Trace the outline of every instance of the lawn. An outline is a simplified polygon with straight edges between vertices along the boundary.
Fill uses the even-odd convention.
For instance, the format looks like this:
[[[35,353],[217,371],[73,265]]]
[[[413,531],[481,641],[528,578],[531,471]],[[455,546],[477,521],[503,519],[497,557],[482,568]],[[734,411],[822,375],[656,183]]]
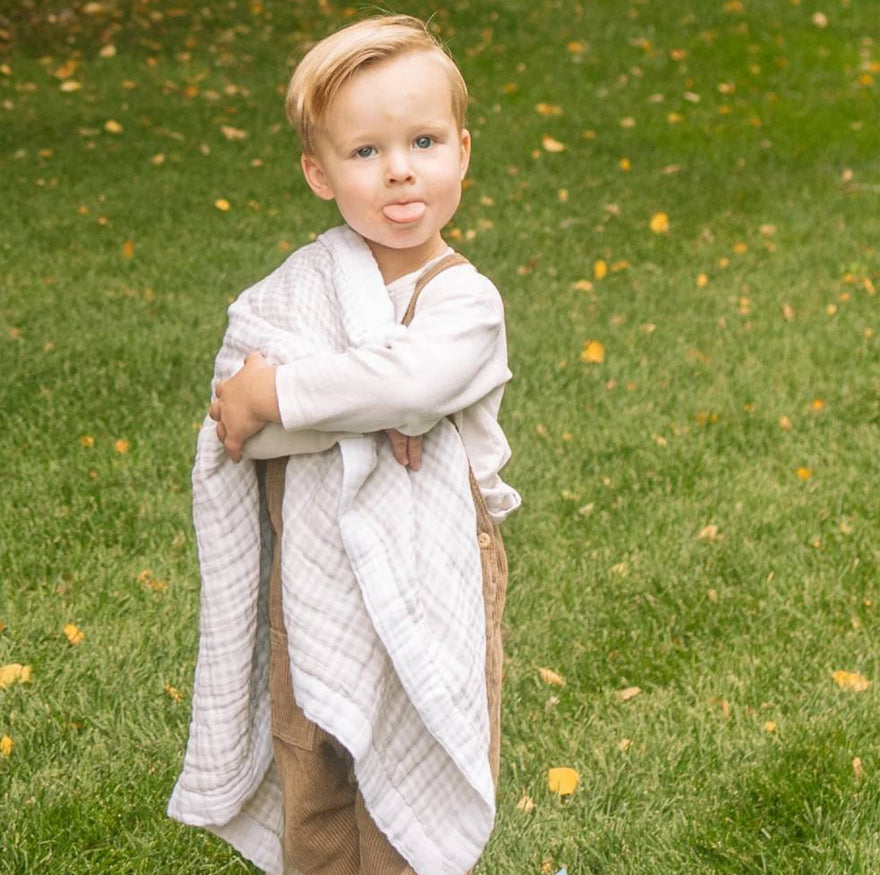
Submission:
[[[474,151],[468,190],[447,239],[496,281],[505,299],[512,371],[502,419],[515,454],[504,475],[524,496],[524,508],[504,525],[512,577],[507,610],[504,736],[497,827],[477,875],[744,873],[875,873],[880,871],[880,604],[877,464],[880,447],[880,243],[880,51],[876,5],[845,0],[455,0],[447,4],[400,0],[394,9],[432,18],[469,80]],[[218,840],[164,818],[186,740],[197,637],[198,584],[188,473],[228,301],[337,219],[332,206],[314,199],[299,176],[297,144],[282,115],[285,80],[305,44],[373,8],[303,0],[32,2],[0,7],[0,417],[5,448],[0,491],[0,873],[255,873]],[[571,797],[548,791],[548,768],[575,768],[581,781]]]

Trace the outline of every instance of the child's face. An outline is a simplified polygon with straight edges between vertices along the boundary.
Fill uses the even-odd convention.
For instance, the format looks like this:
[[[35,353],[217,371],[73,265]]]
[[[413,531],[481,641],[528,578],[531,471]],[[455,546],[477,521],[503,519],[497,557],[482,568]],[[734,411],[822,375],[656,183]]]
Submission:
[[[344,220],[367,240],[387,282],[415,269],[444,248],[440,232],[454,214],[461,198],[461,183],[467,169],[470,152],[470,134],[459,129],[452,112],[451,86],[446,72],[434,52],[420,51],[406,54],[364,68],[342,87],[328,109],[317,138],[316,155],[303,155],[302,166],[309,185],[319,197],[335,200]]]

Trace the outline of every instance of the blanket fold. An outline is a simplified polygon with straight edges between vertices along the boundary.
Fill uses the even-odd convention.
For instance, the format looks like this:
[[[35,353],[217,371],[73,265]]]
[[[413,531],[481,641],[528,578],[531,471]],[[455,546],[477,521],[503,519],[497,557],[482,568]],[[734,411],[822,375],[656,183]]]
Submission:
[[[424,437],[421,471],[414,473],[396,463],[384,435],[349,436],[325,452],[289,457],[283,507],[282,580],[294,696],[306,715],[340,740],[352,754],[359,786],[374,820],[419,875],[460,875],[474,864],[490,834],[494,818],[494,789],[488,759],[489,735],[485,682],[485,623],[480,562],[465,450],[453,425],[444,419]],[[193,476],[194,514],[202,582],[200,637],[190,733],[183,769],[168,806],[171,817],[215,831],[271,875],[283,873],[281,799],[272,758],[268,685],[268,624],[265,604],[271,543],[254,462],[231,463],[207,419],[199,437]],[[382,342],[399,331],[380,272],[365,242],[344,226],[325,233],[244,294],[230,308],[228,329],[216,361],[215,383],[234,374],[249,351],[258,349],[275,365],[313,354]]]

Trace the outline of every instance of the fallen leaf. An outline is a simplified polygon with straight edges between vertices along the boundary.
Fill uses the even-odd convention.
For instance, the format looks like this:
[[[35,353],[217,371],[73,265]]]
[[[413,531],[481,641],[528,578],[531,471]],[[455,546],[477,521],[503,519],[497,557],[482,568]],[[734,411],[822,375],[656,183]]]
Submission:
[[[627,172],[631,171],[631,161],[626,156],[619,161],[619,166],[622,171]]]
[[[776,725],[774,721],[767,721],[764,725],[764,729],[767,733],[771,734],[775,733],[776,729]]]
[[[572,284],[572,288],[576,290],[585,292],[592,291],[594,287],[592,282],[586,279],[581,279]]]
[[[623,738],[618,744],[618,749],[623,753],[627,753],[631,745],[631,739],[627,738]]]
[[[0,739],[0,755],[7,758],[12,752],[14,745],[13,739],[4,734]]]
[[[66,637],[71,645],[78,645],[84,640],[85,636],[81,629],[79,629],[75,624],[66,624],[63,630]]]
[[[0,621],[0,634],[1,634],[5,631],[6,627],[6,623],[2,621]]]
[[[700,288],[706,288],[709,284],[709,276],[705,273],[700,273],[697,278],[696,285]]]
[[[573,795],[579,782],[579,773],[573,769],[565,767],[558,767],[548,769],[548,788],[550,792],[555,793],[561,796]]]
[[[89,435],[84,435],[79,438],[80,445],[86,448],[90,448],[94,447],[95,441],[93,436]]]
[[[224,125],[221,127],[221,131],[226,139],[230,141],[236,141],[246,139],[248,135],[247,131],[230,126]]]
[[[534,800],[523,790],[523,794],[516,806],[517,810],[524,813],[529,813],[534,809],[535,805]]]
[[[788,416],[782,415],[779,419],[779,424],[782,429],[786,431],[792,430],[793,426],[792,422]]]
[[[105,44],[99,51],[98,53],[101,58],[107,59],[112,58],[116,56],[117,52],[115,45],[111,44]]]
[[[825,406],[824,400],[820,398],[815,398],[811,403],[811,409],[815,412],[819,412],[823,410]]]
[[[560,116],[564,113],[562,107],[546,103],[539,103],[535,105],[535,110],[540,114],[544,116]]]
[[[561,687],[565,686],[565,680],[560,674],[553,670],[545,667],[541,667],[538,669],[541,679],[546,683],[555,686]]]
[[[15,663],[0,666],[0,689],[4,689],[15,683],[28,683],[31,679],[31,667]]]
[[[640,695],[643,692],[641,688],[637,686],[631,686],[618,692],[621,701],[625,703]]]
[[[664,234],[669,232],[669,218],[667,214],[663,212],[658,212],[651,217],[650,224],[650,228],[653,233],[658,234]]]
[[[859,780],[863,777],[864,771],[861,758],[856,756],[852,761],[852,766],[853,774],[856,780]]]
[[[545,151],[552,153],[560,153],[566,150],[566,145],[548,135],[544,135],[542,138],[542,146]]]
[[[123,129],[122,125],[118,122],[112,119],[109,120],[104,123],[104,128],[108,133],[118,134],[122,133]]]
[[[806,481],[812,478],[813,474],[813,470],[807,467],[801,466],[796,469],[796,475],[801,481]]]
[[[164,691],[173,701],[177,702],[181,702],[183,698],[183,694],[176,688],[170,684],[166,683],[164,687]]]
[[[229,211],[230,207],[230,202],[224,198],[219,198],[215,200],[214,205],[217,209],[224,212]]]
[[[580,356],[583,362],[591,364],[603,364],[605,357],[605,351],[604,346],[601,342],[594,340],[590,340],[585,344]]]
[[[81,89],[83,85],[79,81],[70,79],[62,82],[59,87],[62,92],[67,93],[71,93]]]
[[[125,454],[129,452],[130,448],[130,444],[128,440],[124,439],[119,439],[114,442],[114,449],[117,453],[121,454]]]
[[[132,240],[128,240],[123,243],[122,249],[122,253],[123,257],[127,259],[131,259],[134,255],[135,251],[135,245]]]
[[[829,22],[827,16],[823,13],[818,11],[813,14],[811,21],[812,20],[813,25],[821,29],[827,28]]]
[[[718,525],[710,524],[701,529],[697,536],[697,540],[713,541],[717,540],[719,537]]]
[[[868,689],[871,682],[858,672],[853,672],[842,670],[837,670],[832,673],[832,677],[835,683],[843,689],[858,692],[862,692]]]

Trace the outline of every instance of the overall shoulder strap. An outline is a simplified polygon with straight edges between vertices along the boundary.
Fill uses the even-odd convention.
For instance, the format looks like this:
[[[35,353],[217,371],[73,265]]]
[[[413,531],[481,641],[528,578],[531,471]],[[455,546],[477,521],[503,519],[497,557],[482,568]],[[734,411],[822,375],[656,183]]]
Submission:
[[[403,325],[408,326],[413,318],[417,301],[424,287],[440,273],[450,267],[461,264],[469,264],[468,260],[458,253],[453,252],[444,257],[418,278],[413,294],[406,311],[401,321]]]

